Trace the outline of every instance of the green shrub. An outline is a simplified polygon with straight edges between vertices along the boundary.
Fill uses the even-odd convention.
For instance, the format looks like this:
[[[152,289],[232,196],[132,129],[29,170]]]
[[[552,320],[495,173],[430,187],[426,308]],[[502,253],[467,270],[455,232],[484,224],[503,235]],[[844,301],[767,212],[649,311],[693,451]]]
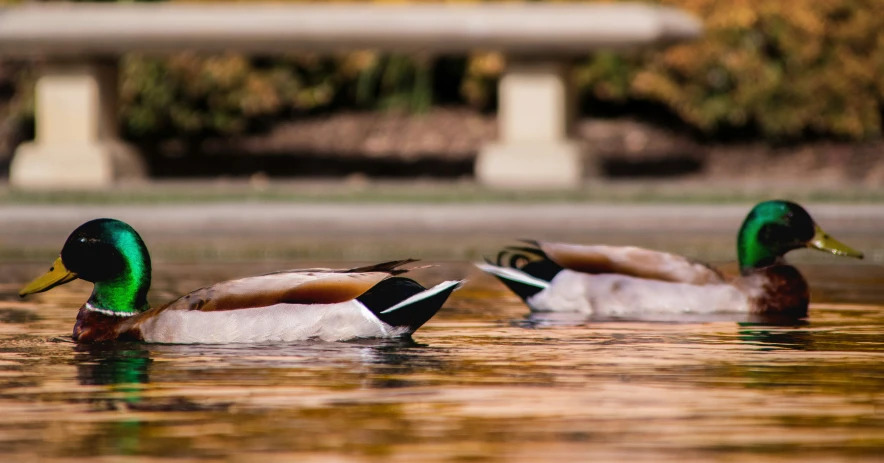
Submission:
[[[403,107],[417,111],[426,110],[432,102],[430,67],[414,59],[400,56],[379,56],[372,53],[363,52],[341,57],[306,55],[275,59],[261,59],[229,54],[209,57],[181,54],[166,59],[129,56],[122,61],[122,112],[125,132],[133,138],[177,135],[195,137],[215,134],[232,135],[244,133],[272,122],[274,118],[326,110],[336,107],[386,108]]]
[[[203,136],[213,134],[239,134],[253,128],[258,121],[294,110],[309,110],[326,105],[333,99],[338,68],[325,59],[307,57],[299,59],[261,61],[237,55],[224,55],[204,57],[188,54],[180,54],[166,59],[130,56],[123,60],[121,97],[124,128],[129,135],[136,138],[169,135]]]

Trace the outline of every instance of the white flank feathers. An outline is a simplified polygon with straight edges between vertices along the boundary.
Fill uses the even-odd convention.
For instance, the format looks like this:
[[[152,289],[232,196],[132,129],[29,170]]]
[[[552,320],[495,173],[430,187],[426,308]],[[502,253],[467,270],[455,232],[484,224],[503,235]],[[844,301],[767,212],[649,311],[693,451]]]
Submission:
[[[728,284],[715,284],[699,285],[651,280],[616,274],[604,274],[592,275],[563,269],[552,281],[548,289],[542,291],[529,298],[526,302],[532,310],[548,312],[576,312],[601,316],[630,316],[646,314],[677,314],[748,313],[752,309],[748,297],[738,289]]]
[[[272,342],[287,342],[317,339],[328,341],[339,341],[367,337],[394,337],[407,333],[407,328],[393,327],[379,320],[356,299],[347,302],[320,305],[280,304],[265,307],[234,310],[203,312],[196,310],[165,310],[158,316],[143,322],[142,331],[147,342],[191,344],[191,343],[210,344]]]

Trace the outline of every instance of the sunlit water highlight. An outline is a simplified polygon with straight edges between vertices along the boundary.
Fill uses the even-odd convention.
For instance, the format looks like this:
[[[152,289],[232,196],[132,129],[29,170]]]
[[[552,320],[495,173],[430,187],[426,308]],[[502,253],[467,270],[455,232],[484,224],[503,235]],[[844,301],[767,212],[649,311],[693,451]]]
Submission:
[[[21,302],[16,295],[21,282],[45,269],[43,265],[4,265],[0,292],[0,462],[153,461],[378,461],[881,461],[884,456],[884,307],[884,272],[879,267],[832,263],[803,265],[814,289],[814,302],[808,323],[778,326],[733,322],[664,323],[649,321],[589,321],[563,317],[527,317],[527,308],[499,284],[464,264],[446,264],[413,275],[426,284],[466,274],[472,279],[412,341],[313,342],[250,346],[163,346],[127,344],[110,347],[82,347],[69,342],[76,310],[89,293],[90,285],[79,281]],[[222,263],[179,265],[157,263],[151,300],[157,303],[213,281],[278,268],[269,263]]]

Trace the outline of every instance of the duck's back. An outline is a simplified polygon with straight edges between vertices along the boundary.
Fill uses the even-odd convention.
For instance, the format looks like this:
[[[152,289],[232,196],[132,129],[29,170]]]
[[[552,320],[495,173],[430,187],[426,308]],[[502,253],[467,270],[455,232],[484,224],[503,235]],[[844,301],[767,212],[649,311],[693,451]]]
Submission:
[[[191,292],[167,304],[158,310],[177,310],[209,312],[271,306],[279,303],[300,304],[331,304],[351,300],[363,293],[379,282],[389,277],[389,273],[371,272],[347,273],[324,269],[313,269],[309,270],[281,272],[220,282]]]
[[[703,262],[679,255],[632,246],[580,245],[539,241],[536,245],[548,259],[565,269],[588,274],[616,274],[632,276],[645,279],[694,284],[699,285],[723,283],[724,280],[720,272]]]

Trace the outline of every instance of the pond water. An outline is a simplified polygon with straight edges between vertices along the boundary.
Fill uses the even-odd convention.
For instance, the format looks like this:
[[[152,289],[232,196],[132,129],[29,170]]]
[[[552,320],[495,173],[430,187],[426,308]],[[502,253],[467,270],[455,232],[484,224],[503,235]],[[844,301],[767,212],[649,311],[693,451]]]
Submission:
[[[69,337],[76,311],[90,291],[90,285],[78,281],[21,302],[16,295],[21,283],[45,270],[48,262],[2,264],[0,276],[0,461],[21,462],[129,461],[154,462],[259,461],[263,462],[564,461],[882,461],[884,457],[884,306],[884,273],[878,265],[847,263],[827,256],[802,266],[815,291],[808,322],[786,327],[728,321],[673,323],[642,321],[592,321],[528,318],[526,307],[500,284],[463,263],[445,263],[412,275],[427,285],[447,278],[469,276],[469,284],[454,294],[443,310],[410,340],[242,346],[158,346],[134,344],[94,347],[73,345]],[[159,302],[214,281],[289,266],[265,262],[160,263],[156,264],[151,301]]]

